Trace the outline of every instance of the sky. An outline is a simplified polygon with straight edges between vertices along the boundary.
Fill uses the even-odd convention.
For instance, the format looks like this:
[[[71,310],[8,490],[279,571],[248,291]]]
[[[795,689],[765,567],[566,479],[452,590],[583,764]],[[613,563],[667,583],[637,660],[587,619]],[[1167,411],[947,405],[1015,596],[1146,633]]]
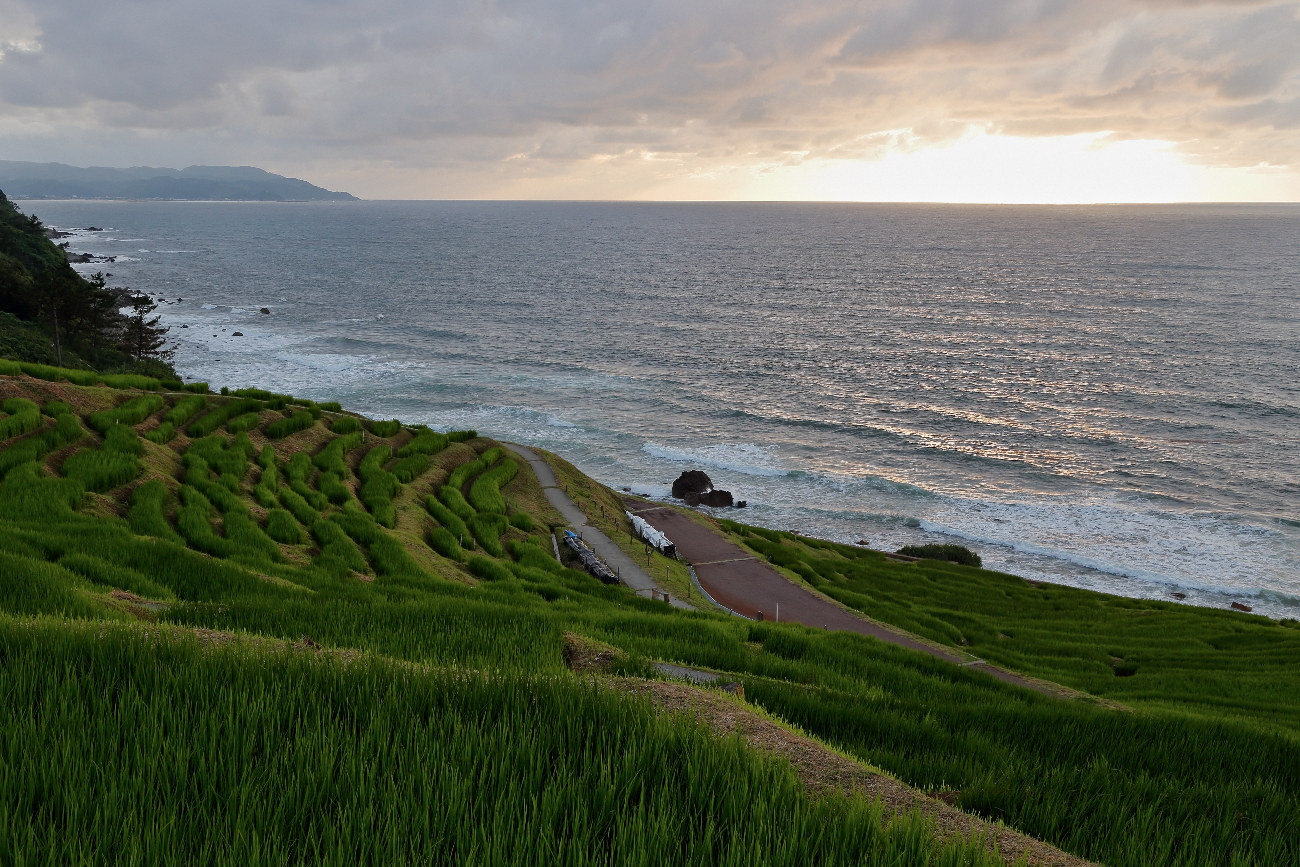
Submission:
[[[971,202],[1300,201],[1300,2],[1155,0],[367,0],[0,0],[0,159],[119,166],[253,165],[367,198],[944,201]]]

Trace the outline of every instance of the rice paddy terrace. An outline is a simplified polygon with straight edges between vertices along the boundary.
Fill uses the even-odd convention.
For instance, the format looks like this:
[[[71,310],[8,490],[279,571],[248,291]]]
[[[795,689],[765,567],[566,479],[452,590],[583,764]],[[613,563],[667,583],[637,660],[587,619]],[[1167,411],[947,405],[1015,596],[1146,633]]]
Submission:
[[[932,562],[894,563],[869,552],[728,523],[720,528],[791,576],[854,611],[1078,691],[1051,697],[863,636],[670,608],[557,562],[550,535],[562,523],[529,468],[488,438],[360,418],[336,406],[253,390],[217,395],[206,388],[0,361],[0,849],[7,863],[143,863],[980,864],[1004,863],[1300,864],[1300,631],[1294,623],[1033,586],[1015,577]],[[583,508],[621,516],[619,499],[554,456],[546,456]],[[690,667],[743,687],[743,696],[662,679],[657,662]]]

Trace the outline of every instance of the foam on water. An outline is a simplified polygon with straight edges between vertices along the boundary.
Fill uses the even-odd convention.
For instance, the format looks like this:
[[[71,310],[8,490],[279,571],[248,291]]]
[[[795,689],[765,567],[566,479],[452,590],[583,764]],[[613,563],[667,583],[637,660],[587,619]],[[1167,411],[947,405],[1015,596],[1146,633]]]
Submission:
[[[641,449],[651,456],[676,463],[731,471],[754,476],[783,477],[790,471],[780,466],[775,456],[761,446],[750,443],[723,443],[695,448],[675,448],[648,441]]]

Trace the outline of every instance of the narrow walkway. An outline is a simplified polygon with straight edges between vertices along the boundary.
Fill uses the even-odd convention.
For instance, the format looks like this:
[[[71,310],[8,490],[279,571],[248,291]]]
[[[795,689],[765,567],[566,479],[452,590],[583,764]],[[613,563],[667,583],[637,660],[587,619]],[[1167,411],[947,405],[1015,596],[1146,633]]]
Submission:
[[[654,591],[662,593],[662,588],[626,553],[600,530],[588,523],[587,517],[560,486],[552,468],[534,452],[524,446],[508,443],[501,444],[528,462],[542,487],[546,498],[599,557],[618,573],[621,582],[639,594]],[[670,596],[670,604],[674,607],[694,610],[694,606],[684,600]]]
[[[939,658],[959,666],[983,671],[1002,681],[1046,694],[1055,694],[1043,685],[979,660],[970,661],[955,651],[947,651],[869,621],[796,585],[753,553],[733,543],[719,533],[693,521],[676,509],[633,498],[624,498],[628,510],[644,518],[673,541],[679,555],[693,565],[700,584],[717,602],[742,616],[799,623],[811,627],[851,631]]]

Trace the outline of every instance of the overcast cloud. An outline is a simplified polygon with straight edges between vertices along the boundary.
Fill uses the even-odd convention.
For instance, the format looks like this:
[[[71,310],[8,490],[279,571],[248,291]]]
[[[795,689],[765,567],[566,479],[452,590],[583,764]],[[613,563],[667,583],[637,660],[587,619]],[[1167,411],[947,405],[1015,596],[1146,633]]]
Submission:
[[[0,158],[111,164],[253,163],[278,171],[373,183],[387,195],[403,172],[426,179],[414,195],[467,195],[466,182],[499,191],[522,179],[603,172],[616,196],[652,173],[703,173],[820,159],[874,159],[891,149],[925,147],[980,130],[1023,137],[1106,132],[1114,137],[1171,140],[1193,161],[1211,165],[1292,167],[1300,161],[1300,3],[1169,0],[894,0],[890,2],[700,2],[696,0],[464,0],[458,3],[417,0],[115,0],[111,3],[0,0]]]

